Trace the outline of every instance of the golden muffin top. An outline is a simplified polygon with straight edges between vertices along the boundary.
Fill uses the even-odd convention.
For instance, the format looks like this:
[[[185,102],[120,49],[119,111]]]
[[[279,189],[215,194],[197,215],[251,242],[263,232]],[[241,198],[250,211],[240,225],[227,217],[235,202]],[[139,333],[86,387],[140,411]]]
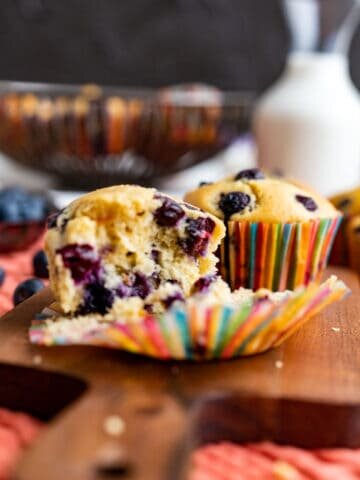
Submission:
[[[135,185],[118,185],[93,191],[75,200],[56,216],[46,235],[46,244],[53,241],[56,230],[61,235],[71,236],[72,241],[80,241],[83,233],[89,229],[89,221],[92,220],[101,224],[112,238],[118,237],[114,230],[119,229],[119,224],[126,230],[133,221],[141,224],[143,229],[150,228],[149,222],[153,220],[156,224],[166,227],[171,227],[178,223],[176,214],[181,221],[177,227],[181,229],[184,221],[198,218],[211,221],[214,227],[209,239],[210,245],[213,250],[225,235],[225,228],[222,222],[216,217],[182,201],[178,201],[152,188],[146,188]],[[166,216],[163,220],[158,215]],[[141,228],[136,229],[141,233]],[[76,222],[70,220],[78,219]]]
[[[243,221],[277,223],[305,222],[309,220],[321,218],[333,218],[341,214],[328,200],[312,190],[294,181],[265,174],[260,169],[248,169],[238,172],[237,174],[214,183],[203,183],[196,189],[186,194],[185,200],[190,203],[226,221]]]

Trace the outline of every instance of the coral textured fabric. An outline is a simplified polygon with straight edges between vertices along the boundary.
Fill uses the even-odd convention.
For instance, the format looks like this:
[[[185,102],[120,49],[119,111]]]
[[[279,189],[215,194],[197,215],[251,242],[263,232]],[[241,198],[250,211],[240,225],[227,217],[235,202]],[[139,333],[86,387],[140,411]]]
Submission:
[[[6,480],[10,478],[15,466],[21,455],[22,451],[34,441],[38,435],[41,429],[41,422],[24,413],[10,411],[6,409],[0,408],[0,480]]]
[[[36,438],[41,428],[41,422],[24,413],[11,411],[0,407],[0,480],[6,480],[10,478],[15,466],[21,455],[22,451],[30,445]],[[42,248],[43,241],[41,240],[25,251],[0,255],[0,266],[5,269],[6,275],[4,283],[0,288],[0,316],[13,308],[13,302],[12,298],[14,290],[20,282],[34,275],[33,272],[32,259],[35,252]]]
[[[6,275],[4,283],[0,288],[0,316],[13,308],[13,301],[12,299],[14,290],[19,283],[28,278],[34,276],[32,262],[33,254],[43,247],[43,240],[41,239],[27,250],[13,253],[0,254],[0,266],[4,268]]]
[[[360,480],[360,449],[328,449],[311,451],[299,448],[287,446],[281,446],[268,442],[245,445],[239,445],[225,442],[199,448],[192,456],[192,467],[188,480],[341,480]]]

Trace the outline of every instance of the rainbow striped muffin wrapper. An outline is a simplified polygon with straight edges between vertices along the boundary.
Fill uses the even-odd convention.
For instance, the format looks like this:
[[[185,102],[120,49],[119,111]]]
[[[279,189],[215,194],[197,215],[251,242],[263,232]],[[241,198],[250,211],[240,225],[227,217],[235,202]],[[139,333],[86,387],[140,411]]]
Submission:
[[[331,249],[342,218],[342,216],[334,218],[313,220],[302,223],[229,222],[227,236],[220,249],[220,270],[223,277],[230,285],[233,290],[242,287],[256,290],[260,288],[267,288],[274,291],[293,290],[299,286],[306,285],[313,281],[320,281],[322,275],[327,264]]]
[[[248,300],[238,306],[219,305],[208,307],[200,303],[174,307],[160,318],[149,316],[134,322],[121,321],[110,323],[82,323],[75,319],[56,321],[56,317],[52,319],[34,321],[29,331],[30,339],[33,344],[48,346],[63,345],[93,345],[121,349],[129,352],[162,359],[193,360],[225,359],[256,354],[278,346],[314,315],[332,303],[343,298],[349,291],[344,283],[333,276],[321,284],[314,282],[293,292],[286,292],[279,302],[268,297]],[[54,311],[49,312],[54,315]]]

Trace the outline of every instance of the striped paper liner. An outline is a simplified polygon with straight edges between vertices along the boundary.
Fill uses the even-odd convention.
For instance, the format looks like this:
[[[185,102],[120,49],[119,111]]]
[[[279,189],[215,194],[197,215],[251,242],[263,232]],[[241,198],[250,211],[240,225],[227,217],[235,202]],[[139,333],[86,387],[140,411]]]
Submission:
[[[149,316],[136,322],[91,323],[77,320],[56,321],[56,316],[52,319],[34,321],[30,329],[30,339],[33,344],[49,346],[56,345],[95,345],[121,349],[134,353],[165,360],[170,359],[189,360],[224,359],[260,353],[279,345],[314,315],[330,304],[343,298],[349,291],[342,281],[332,277],[322,284],[314,282],[293,292],[287,292],[279,303],[267,298],[246,300],[239,306],[218,305],[210,307],[204,305],[191,303],[174,307],[160,318]]]
[[[333,242],[343,217],[335,217],[337,218],[312,220],[305,223],[273,223],[229,222],[227,238],[223,243],[220,250],[220,268],[222,276],[230,285],[233,290],[242,287],[253,289],[266,288],[274,291],[293,290],[299,286],[306,285],[313,281],[319,281],[326,266]]]

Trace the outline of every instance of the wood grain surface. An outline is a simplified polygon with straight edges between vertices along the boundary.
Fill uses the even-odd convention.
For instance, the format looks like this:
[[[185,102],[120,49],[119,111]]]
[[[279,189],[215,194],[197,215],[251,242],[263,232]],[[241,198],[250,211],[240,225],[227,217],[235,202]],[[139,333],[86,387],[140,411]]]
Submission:
[[[51,384],[52,371],[78,378],[88,386],[86,391],[51,421],[39,440],[25,456],[19,467],[16,478],[23,480],[65,479],[78,480],[116,478],[157,480],[183,478],[182,464],[188,448],[209,439],[233,438],[247,440],[249,432],[256,431],[258,436],[307,445],[360,445],[360,374],[359,285],[355,275],[343,269],[333,269],[331,273],[335,273],[349,285],[354,293],[344,301],[332,306],[309,322],[280,348],[258,356],[222,362],[193,363],[187,362],[163,362],[102,348],[90,347],[34,347],[28,343],[27,330],[33,316],[52,300],[49,290],[44,290],[2,318],[0,322],[0,363],[12,365],[16,364],[43,370],[49,377],[42,381]],[[23,392],[31,412],[31,398],[38,398],[39,382],[35,382]],[[112,435],[106,427],[115,417],[120,428]],[[253,430],[246,431],[244,418],[253,418]],[[63,383],[61,387],[53,380],[54,391],[74,388]],[[7,378],[11,373],[11,366],[2,365],[8,369]],[[75,397],[70,392],[63,397]]]

